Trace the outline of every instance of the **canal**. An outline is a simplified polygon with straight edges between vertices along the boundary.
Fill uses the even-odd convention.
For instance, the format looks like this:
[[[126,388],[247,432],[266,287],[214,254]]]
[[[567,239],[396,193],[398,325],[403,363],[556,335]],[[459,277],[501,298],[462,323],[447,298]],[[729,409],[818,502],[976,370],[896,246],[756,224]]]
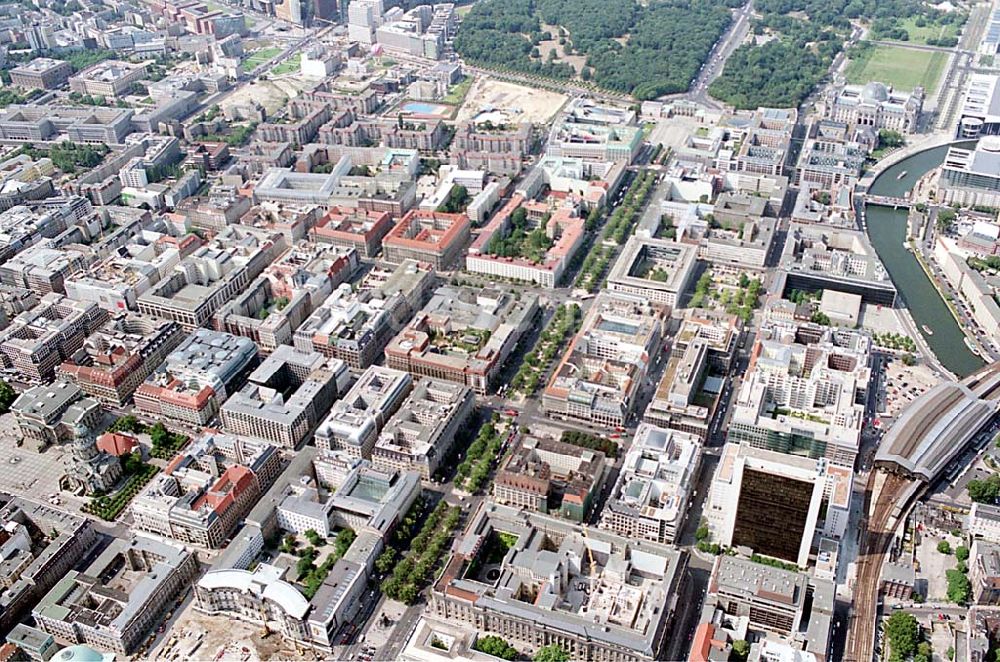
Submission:
[[[983,366],[983,361],[966,347],[962,330],[916,258],[904,245],[906,239],[907,211],[877,206],[868,206],[866,210],[868,234],[879,257],[885,266],[894,284],[918,326],[929,328],[933,333],[920,332],[942,365],[957,375],[964,376]],[[904,197],[913,187],[918,179],[943,161],[948,147],[942,146],[915,154],[888,168],[875,180],[869,189],[871,195]],[[908,174],[899,179],[899,174],[904,171]]]

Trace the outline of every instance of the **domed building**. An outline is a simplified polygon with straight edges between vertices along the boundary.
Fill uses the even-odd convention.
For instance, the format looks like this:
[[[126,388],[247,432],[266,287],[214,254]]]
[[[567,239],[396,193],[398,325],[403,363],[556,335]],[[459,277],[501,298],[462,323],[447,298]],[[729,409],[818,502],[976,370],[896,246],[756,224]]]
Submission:
[[[57,652],[50,660],[50,662],[114,662],[116,656],[109,653],[103,653],[85,645],[74,645],[65,648]]]
[[[97,448],[96,437],[91,429],[84,425],[78,425],[73,427],[73,439],[69,444],[71,455],[66,474],[60,480],[60,489],[76,494],[91,494],[95,492],[109,492],[123,476],[123,469],[118,458]]]
[[[824,117],[843,123],[895,131],[906,134],[916,132],[924,98],[924,91],[922,87],[916,87],[911,93],[897,92],[882,82],[872,81],[864,85],[843,85],[831,87],[823,101],[823,111]]]

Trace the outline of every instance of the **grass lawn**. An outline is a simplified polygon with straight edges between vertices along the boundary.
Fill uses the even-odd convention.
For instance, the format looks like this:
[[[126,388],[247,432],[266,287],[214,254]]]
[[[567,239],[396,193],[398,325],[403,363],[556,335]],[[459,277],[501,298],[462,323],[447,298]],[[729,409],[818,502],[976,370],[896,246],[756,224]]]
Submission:
[[[272,46],[260,50],[250,55],[244,63],[245,69],[249,71],[269,61],[281,53],[282,49],[278,47]]]
[[[300,70],[301,53],[296,53],[284,62],[283,62],[272,69],[272,73],[275,75],[280,75],[298,72]]]
[[[940,52],[931,52],[892,46],[879,45],[870,48],[860,49],[850,61],[845,71],[848,82],[855,84],[863,84],[873,81],[885,83],[900,91],[910,91],[919,85],[924,87],[927,94],[931,94],[937,86],[947,60],[947,54]]]
[[[929,22],[923,27],[916,26],[917,16],[906,18],[897,22],[898,27],[906,30],[909,35],[909,42],[925,44],[928,39],[938,39],[946,37],[957,37],[959,31],[958,27],[950,23],[942,26],[933,24]]]
[[[450,88],[447,94],[442,100],[443,103],[458,106],[462,104],[470,89],[474,81],[473,75],[466,75],[464,79]]]

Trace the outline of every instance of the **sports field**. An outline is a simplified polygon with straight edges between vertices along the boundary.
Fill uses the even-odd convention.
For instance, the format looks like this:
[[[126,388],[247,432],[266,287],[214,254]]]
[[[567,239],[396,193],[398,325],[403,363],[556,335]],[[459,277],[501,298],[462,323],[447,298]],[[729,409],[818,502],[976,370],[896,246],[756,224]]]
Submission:
[[[947,54],[935,51],[927,51],[910,48],[882,45],[878,45],[856,50],[847,66],[845,74],[849,83],[863,84],[873,81],[885,83],[900,91],[909,91],[918,86],[923,86],[927,94],[931,94],[936,89],[947,60]]]

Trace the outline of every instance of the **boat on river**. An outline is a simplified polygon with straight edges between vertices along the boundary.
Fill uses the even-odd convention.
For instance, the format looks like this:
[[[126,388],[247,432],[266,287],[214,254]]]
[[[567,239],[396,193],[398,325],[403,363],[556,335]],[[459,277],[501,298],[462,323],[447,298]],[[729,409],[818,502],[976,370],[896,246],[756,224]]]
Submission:
[[[932,336],[933,334],[933,330],[931,329],[926,325],[922,325],[922,327],[921,327],[925,334]]]
[[[895,178],[898,180],[902,180],[908,173],[908,171],[904,170]]]
[[[979,348],[967,337],[964,337],[963,339],[966,345],[971,352],[977,356],[981,356]]]

